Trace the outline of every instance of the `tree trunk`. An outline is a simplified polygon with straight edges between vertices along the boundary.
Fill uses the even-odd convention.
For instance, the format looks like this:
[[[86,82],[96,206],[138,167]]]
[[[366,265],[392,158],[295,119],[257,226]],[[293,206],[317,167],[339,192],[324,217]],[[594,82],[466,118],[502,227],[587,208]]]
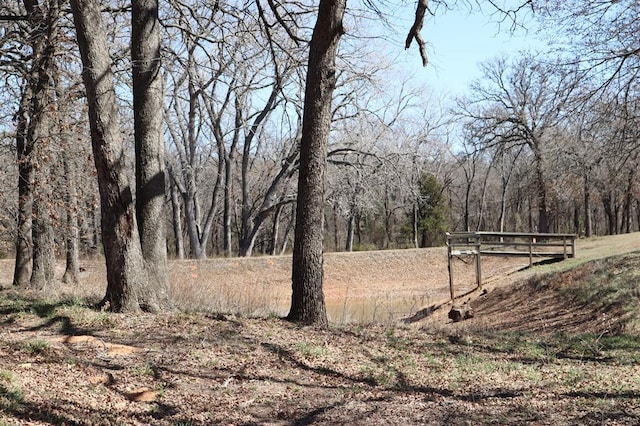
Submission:
[[[54,285],[55,257],[55,242],[52,219],[56,215],[53,210],[52,167],[51,160],[55,151],[51,145],[53,142],[50,136],[50,125],[49,114],[46,110],[53,99],[45,93],[47,89],[43,86],[36,89],[34,98],[36,102],[32,122],[33,134],[31,131],[29,137],[34,143],[34,149],[32,153],[36,159],[34,175],[33,197],[33,269],[30,282],[32,288],[39,290],[50,288]],[[48,79],[39,83],[48,85]]]
[[[269,254],[273,256],[277,254],[277,250],[279,234],[280,224],[283,208],[284,210],[284,205],[278,205],[274,213],[272,225],[270,246],[269,249]]]
[[[56,72],[54,78],[57,103],[57,119],[60,132],[60,144],[58,166],[61,166],[64,173],[64,195],[64,205],[66,226],[64,232],[66,265],[62,279],[62,283],[80,285],[79,247],[80,241],[80,225],[77,184],[78,180],[77,175],[78,167],[73,155],[73,143],[71,136],[70,116],[69,111],[70,103],[66,102],[69,98],[61,82],[60,73]]]
[[[13,286],[28,287],[32,271],[33,250],[32,231],[33,185],[33,168],[31,155],[33,148],[27,137],[28,119],[27,115],[31,98],[31,89],[28,81],[22,97],[17,115],[17,123],[16,140],[18,171],[18,207],[15,264],[13,280]]]
[[[354,206],[351,207],[349,214],[347,224],[346,240],[345,247],[345,251],[349,252],[353,252],[353,246],[355,229],[356,215]]]
[[[613,210],[611,198],[611,194],[607,194],[602,197],[603,206],[606,217],[607,223],[607,231],[608,235],[615,235],[617,228],[617,222],[616,217]]]
[[[230,152],[225,159],[225,175],[224,180],[225,184],[224,191],[223,222],[223,237],[224,249],[226,256],[232,256],[232,226],[231,222],[232,216],[231,208],[232,188],[233,183],[232,180],[232,165],[234,157],[232,152]]]
[[[175,254],[178,259],[182,260],[185,256],[184,244],[182,236],[182,232],[181,209],[179,191],[171,172],[170,173],[170,187],[172,210],[172,222],[175,240]]]
[[[548,233],[550,225],[549,211],[547,203],[547,197],[546,182],[541,158],[536,154],[536,181],[537,191],[538,213],[538,233]]]
[[[34,62],[31,76],[32,91],[29,128],[27,138],[32,145],[32,162],[34,166],[33,195],[33,268],[30,283],[31,287],[41,290],[54,285],[55,257],[55,241],[52,222],[55,215],[53,208],[52,169],[53,164],[52,160],[56,151],[51,133],[53,123],[51,109],[54,99],[49,83],[54,76],[54,59],[57,35],[58,11],[57,2],[50,2],[46,11],[41,9],[47,6],[29,2],[25,2],[35,36],[33,50]],[[42,18],[42,23],[33,21]]]
[[[499,232],[504,232],[505,230],[506,203],[506,199],[507,189],[506,184],[505,186],[503,182],[503,186],[501,191],[500,208],[500,212],[499,216],[498,225]]]
[[[347,0],[320,0],[319,5],[318,16],[311,40],[305,94],[296,215],[296,220],[292,275],[292,301],[288,319],[302,324],[326,327],[328,323],[323,291],[323,249],[326,154],[331,122],[331,104],[337,78],[335,62],[339,41],[344,31],[342,21]]]
[[[339,245],[339,222],[338,207],[338,203],[334,202],[332,206],[333,220],[333,232],[334,252],[338,252],[340,248]]]
[[[626,190],[624,204],[624,208],[623,217],[624,233],[630,233],[632,226],[632,209],[633,199],[634,181],[635,169],[630,169],[628,179],[628,184]]]
[[[52,288],[55,283],[55,242],[52,219],[54,215],[53,208],[53,196],[51,180],[52,179],[51,166],[47,160],[42,160],[38,168],[36,180],[37,182],[34,188],[33,221],[33,269],[30,282],[31,287],[38,290],[43,290]],[[43,153],[37,147],[35,152]]]
[[[168,286],[165,211],[165,169],[164,146],[162,135],[163,113],[163,102],[160,48],[160,25],[158,17],[158,0],[132,0],[132,33],[131,40],[133,71],[133,92],[136,171],[136,215],[143,258],[147,275],[147,287],[140,291],[140,302],[146,310],[157,312],[169,306]]]
[[[593,226],[592,223],[592,219],[590,198],[590,184],[588,175],[584,175],[584,217],[585,237],[590,238],[592,235],[592,230]]]
[[[288,246],[289,237],[294,227],[295,223],[295,218],[293,208],[292,206],[291,211],[285,232],[282,239],[282,245],[280,250],[280,254],[283,255],[285,254]]]
[[[101,204],[101,216],[102,238],[107,269],[107,289],[103,304],[109,304],[110,309],[117,312],[139,311],[138,289],[146,287],[144,266],[139,239],[131,187],[126,174],[124,146],[120,130],[114,82],[110,59],[106,41],[106,34],[101,17],[101,8],[98,0],[71,0],[71,4],[83,66],[83,78],[87,94],[92,146],[97,173]]]
[[[418,237],[419,231],[419,220],[418,203],[415,199],[412,206],[412,239],[414,248],[419,248],[419,241]]]
[[[78,213],[78,203],[76,187],[76,169],[74,165],[72,168],[72,161],[64,150],[61,153],[66,186],[65,197],[66,222],[65,237],[66,266],[62,279],[63,283],[74,284],[80,284],[79,274],[80,270],[79,263],[79,236]]]
[[[464,206],[463,219],[464,228],[466,232],[471,232],[470,219],[470,199],[472,184],[469,180],[466,185],[465,196]]]

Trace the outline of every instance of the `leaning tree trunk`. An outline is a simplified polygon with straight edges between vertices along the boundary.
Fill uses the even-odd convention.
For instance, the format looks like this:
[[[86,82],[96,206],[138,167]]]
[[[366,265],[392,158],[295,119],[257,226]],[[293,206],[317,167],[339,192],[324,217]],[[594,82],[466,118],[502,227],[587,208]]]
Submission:
[[[136,172],[136,215],[148,286],[140,290],[140,302],[146,310],[159,311],[169,306],[165,214],[165,172],[164,145],[162,137],[163,103],[160,49],[160,26],[158,18],[158,0],[132,0],[132,34],[131,38],[133,73],[133,93]]]
[[[331,121],[331,105],[337,77],[335,62],[339,41],[344,31],[342,21],[347,0],[320,0],[317,20],[311,40],[305,94],[296,216],[296,221],[292,274],[292,301],[288,319],[299,323],[321,327],[327,327],[327,320],[323,289],[323,248],[326,154]]]
[[[98,178],[101,206],[101,217],[102,237],[107,268],[107,288],[104,303],[109,305],[110,309],[119,312],[134,311],[139,310],[138,289],[145,286],[145,274],[133,202],[131,187],[126,175],[124,144],[121,136],[111,62],[106,41],[106,34],[101,17],[101,7],[98,0],[71,0],[71,4],[83,66],[83,78],[87,94],[92,147]]]

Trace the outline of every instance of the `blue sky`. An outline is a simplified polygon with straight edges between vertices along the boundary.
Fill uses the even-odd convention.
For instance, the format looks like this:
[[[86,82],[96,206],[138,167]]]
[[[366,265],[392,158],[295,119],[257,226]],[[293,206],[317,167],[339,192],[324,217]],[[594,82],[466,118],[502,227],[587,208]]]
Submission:
[[[430,89],[440,93],[461,94],[472,80],[480,76],[479,63],[503,54],[510,55],[526,49],[544,49],[545,45],[536,34],[534,22],[530,20],[526,23],[528,31],[519,29],[511,33],[508,22],[500,25],[496,21],[497,17],[492,17],[478,12],[470,13],[462,11],[449,11],[426,20],[422,33],[428,44],[429,65],[426,69],[422,68],[416,44],[403,55],[408,67],[414,72],[417,78],[424,81]]]

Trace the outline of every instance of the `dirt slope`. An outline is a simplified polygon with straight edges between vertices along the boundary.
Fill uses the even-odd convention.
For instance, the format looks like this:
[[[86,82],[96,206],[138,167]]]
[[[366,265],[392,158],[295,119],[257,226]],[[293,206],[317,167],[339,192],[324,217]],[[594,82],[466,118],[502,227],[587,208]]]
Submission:
[[[637,327],[634,319],[626,318],[619,303],[605,304],[604,299],[598,300],[598,289],[613,280],[608,271],[615,271],[624,286],[635,286],[638,282],[636,271],[640,269],[640,234],[636,233],[582,241],[578,243],[576,259],[570,259],[558,263],[538,266],[497,278],[487,286],[485,292],[475,292],[463,300],[471,302],[476,317],[461,323],[457,327],[471,327],[488,329],[496,331],[510,331],[544,333],[577,333],[610,334]],[[441,310],[422,323],[445,323],[450,305],[444,305]],[[601,299],[620,288],[608,288],[602,291]],[[595,295],[590,299],[579,299],[584,292]],[[620,258],[623,253],[628,256]]]

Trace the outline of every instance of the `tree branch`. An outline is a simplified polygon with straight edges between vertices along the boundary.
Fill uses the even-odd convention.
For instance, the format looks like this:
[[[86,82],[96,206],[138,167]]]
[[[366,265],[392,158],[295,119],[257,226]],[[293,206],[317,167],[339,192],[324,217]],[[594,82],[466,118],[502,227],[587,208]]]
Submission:
[[[0,22],[18,21],[22,21],[30,19],[28,15],[0,15]]]
[[[425,13],[428,9],[428,0],[418,0],[416,9],[415,20],[408,34],[405,44],[405,49],[409,48],[414,38],[418,44],[424,68],[428,65],[428,60],[426,52],[426,44],[420,32],[423,26]]]

